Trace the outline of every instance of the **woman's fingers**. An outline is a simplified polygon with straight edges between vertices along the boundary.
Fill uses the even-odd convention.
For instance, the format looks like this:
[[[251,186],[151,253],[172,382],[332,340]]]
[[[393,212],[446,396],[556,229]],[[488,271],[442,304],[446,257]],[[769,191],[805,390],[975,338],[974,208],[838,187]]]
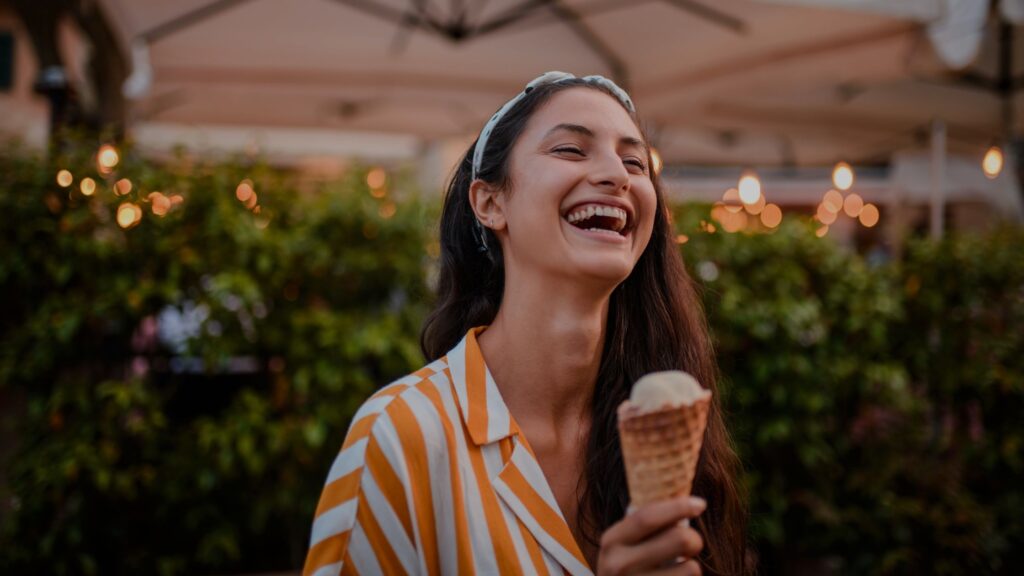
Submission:
[[[631,574],[641,571],[658,569],[664,567],[668,563],[674,563],[678,557],[693,558],[699,555],[703,547],[703,540],[699,533],[685,524],[677,523],[665,529],[644,542],[623,548],[619,560],[623,569],[622,573]],[[683,565],[670,565],[666,568],[676,568]],[[683,564],[696,564],[696,562],[684,562]]]
[[[683,563],[650,572],[645,572],[642,576],[701,576],[702,572],[700,565],[696,560],[690,560]]]
[[[698,497],[687,497],[667,500],[647,505],[626,516],[623,520],[609,528],[602,536],[601,547],[637,543],[644,540],[648,537],[685,518],[694,518],[704,511],[707,502]]]

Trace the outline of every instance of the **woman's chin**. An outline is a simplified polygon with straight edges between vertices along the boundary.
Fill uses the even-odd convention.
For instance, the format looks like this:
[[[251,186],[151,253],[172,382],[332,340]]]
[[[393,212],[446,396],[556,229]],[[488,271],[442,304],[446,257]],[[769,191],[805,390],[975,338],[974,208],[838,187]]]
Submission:
[[[598,284],[606,284],[612,289],[627,278],[633,269],[633,263],[628,261],[619,261],[614,258],[597,258],[575,263],[573,276],[579,281]]]

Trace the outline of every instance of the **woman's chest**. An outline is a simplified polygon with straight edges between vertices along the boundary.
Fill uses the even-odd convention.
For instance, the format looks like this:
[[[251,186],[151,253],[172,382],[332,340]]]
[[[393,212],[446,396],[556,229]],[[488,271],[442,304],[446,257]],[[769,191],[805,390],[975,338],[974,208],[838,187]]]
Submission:
[[[472,446],[460,446],[470,449],[447,462],[433,462],[432,478],[446,477],[444,482],[432,482],[433,521],[439,533],[436,539],[441,571],[488,573],[516,572],[512,565],[528,564],[539,573],[590,573],[585,563],[592,561],[596,552],[583,545],[584,541],[576,529],[577,511],[577,489],[581,469],[563,454],[548,453],[539,458],[510,438],[510,444],[494,443],[474,451]]]

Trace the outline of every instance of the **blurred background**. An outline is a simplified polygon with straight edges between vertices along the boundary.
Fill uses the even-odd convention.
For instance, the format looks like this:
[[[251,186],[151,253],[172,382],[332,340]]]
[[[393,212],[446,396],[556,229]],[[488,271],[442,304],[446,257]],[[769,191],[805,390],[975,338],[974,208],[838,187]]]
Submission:
[[[437,223],[444,180],[489,116],[529,80],[548,69],[609,76],[629,91],[639,107],[671,205],[679,250],[701,286],[723,373],[723,402],[747,475],[753,548],[761,574],[1020,574],[1024,569],[1024,222],[1022,85],[1024,80],[1024,0],[254,0],[0,0],[0,572],[7,574],[293,574],[300,570],[321,485],[356,407],[375,389],[423,364],[417,337],[437,281]]]

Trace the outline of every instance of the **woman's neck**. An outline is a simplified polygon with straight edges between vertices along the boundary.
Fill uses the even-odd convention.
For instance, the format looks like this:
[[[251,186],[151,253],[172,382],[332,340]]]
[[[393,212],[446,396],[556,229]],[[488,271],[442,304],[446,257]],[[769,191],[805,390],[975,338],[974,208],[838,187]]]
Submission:
[[[506,404],[515,420],[522,426],[539,432],[541,438],[549,438],[556,442],[575,441],[579,430],[588,429],[591,399],[599,369],[604,342],[610,294],[592,294],[566,293],[533,283],[506,283],[506,289],[499,312],[491,325],[479,338],[482,353]]]

